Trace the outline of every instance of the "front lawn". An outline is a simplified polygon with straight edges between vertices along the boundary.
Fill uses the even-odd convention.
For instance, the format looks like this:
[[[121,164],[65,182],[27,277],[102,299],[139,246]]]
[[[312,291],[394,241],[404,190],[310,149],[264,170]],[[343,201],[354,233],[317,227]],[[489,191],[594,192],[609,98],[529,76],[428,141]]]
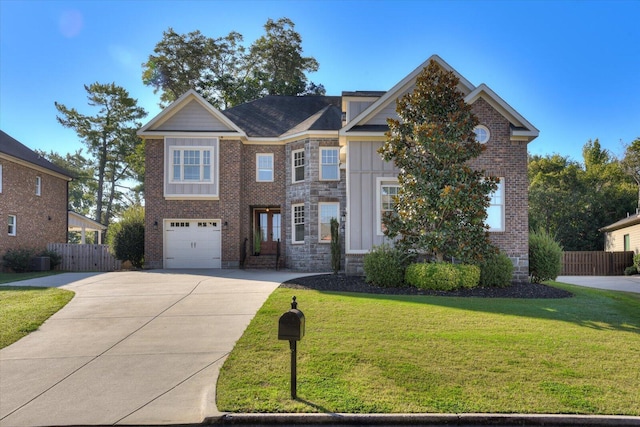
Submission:
[[[0,273],[0,284],[8,283],[18,281],[25,280],[53,275],[63,273],[59,271],[45,271],[43,272],[37,272],[15,273]]]
[[[570,290],[576,296],[562,299],[511,299],[376,295],[279,288],[270,296],[235,347],[222,368],[217,386],[217,406],[220,411],[244,412],[440,413],[551,413],[640,415],[640,295],[596,290],[553,283],[558,287]],[[288,341],[277,341],[278,318],[288,309],[294,294],[306,318],[306,335],[298,345],[298,401],[291,401],[289,381],[290,354]]]
[[[74,294],[70,291],[56,288],[21,287],[3,286],[0,289],[0,349],[11,344],[35,330],[47,319],[70,301]]]

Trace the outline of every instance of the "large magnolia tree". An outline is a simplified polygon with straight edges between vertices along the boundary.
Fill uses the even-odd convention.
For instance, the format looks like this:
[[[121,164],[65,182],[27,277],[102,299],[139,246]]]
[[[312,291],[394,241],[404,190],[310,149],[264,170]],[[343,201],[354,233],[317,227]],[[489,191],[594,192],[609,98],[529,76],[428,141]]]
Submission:
[[[394,211],[384,218],[385,233],[388,237],[397,239],[396,244],[405,249],[412,249],[429,254],[439,261],[453,258],[467,262],[481,259],[496,248],[489,241],[485,222],[491,193],[497,189],[498,178],[487,176],[483,171],[471,169],[469,161],[480,155],[484,147],[476,141],[474,129],[479,122],[457,87],[459,80],[453,72],[443,70],[433,59],[417,78],[415,89],[397,101],[398,120],[388,119],[389,129],[386,142],[379,151],[384,160],[393,161],[400,171],[398,178],[400,188],[395,199]]]

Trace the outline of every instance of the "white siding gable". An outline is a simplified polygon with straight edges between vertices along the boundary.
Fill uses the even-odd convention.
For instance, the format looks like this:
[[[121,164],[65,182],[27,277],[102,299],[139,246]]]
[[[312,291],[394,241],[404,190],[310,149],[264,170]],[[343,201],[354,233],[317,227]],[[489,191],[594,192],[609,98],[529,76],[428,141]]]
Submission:
[[[193,99],[172,116],[158,126],[154,130],[185,131],[231,131],[233,130],[219,119],[211,114],[212,113],[194,99]]]

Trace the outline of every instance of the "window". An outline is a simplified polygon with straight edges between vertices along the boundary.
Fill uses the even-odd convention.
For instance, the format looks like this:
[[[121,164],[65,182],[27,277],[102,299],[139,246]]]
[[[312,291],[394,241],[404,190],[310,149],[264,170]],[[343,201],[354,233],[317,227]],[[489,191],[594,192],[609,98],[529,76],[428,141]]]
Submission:
[[[483,125],[479,125],[474,128],[474,131],[476,135],[476,141],[482,144],[484,144],[488,142],[490,138],[490,132],[488,128]]]
[[[292,243],[303,243],[304,241],[305,228],[304,227],[305,223],[304,204],[297,204],[292,206],[292,214],[293,230]]]
[[[339,180],[339,148],[335,148],[320,148],[320,180]]]
[[[490,227],[489,231],[505,231],[504,222],[504,214],[505,210],[504,197],[504,179],[500,177],[497,190],[490,195],[491,200],[490,205],[487,210],[487,217],[486,224]]]
[[[212,150],[209,148],[202,148],[194,147],[182,148],[176,147],[172,149],[172,182],[212,182]]]
[[[322,202],[318,204],[319,218],[319,241],[323,243],[331,242],[331,229],[330,222],[332,218],[338,219],[339,203],[335,202]]]
[[[256,156],[256,181],[261,182],[273,182],[274,178],[274,168],[273,153],[257,153]]]
[[[2,193],[2,164],[0,164],[0,193]]]
[[[390,212],[393,211],[395,200],[394,200],[398,193],[400,187],[398,184],[396,179],[390,178],[377,178],[377,188],[378,186],[377,197],[377,220],[376,218],[377,226],[377,235],[383,235],[384,233],[385,227],[382,220],[386,212]]]
[[[305,180],[305,158],[304,149],[292,151],[292,167],[293,173],[292,178],[292,182],[299,182]]]
[[[630,236],[629,234],[625,234],[623,237],[624,241],[624,251],[630,251]]]
[[[16,216],[14,215],[9,215],[8,218],[8,235],[11,236],[16,236],[17,227],[16,224]]]
[[[40,176],[36,176],[35,190],[35,194],[38,196],[42,195],[41,194],[41,185],[42,183],[41,178]]]

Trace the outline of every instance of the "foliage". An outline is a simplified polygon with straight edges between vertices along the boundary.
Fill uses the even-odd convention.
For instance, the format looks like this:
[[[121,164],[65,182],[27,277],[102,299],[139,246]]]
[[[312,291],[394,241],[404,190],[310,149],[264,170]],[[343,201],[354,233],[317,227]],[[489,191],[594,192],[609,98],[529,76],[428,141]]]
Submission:
[[[4,266],[12,270],[17,273],[22,273],[30,270],[30,263],[35,254],[35,251],[31,249],[8,249],[3,256]]]
[[[330,222],[331,238],[331,263],[332,271],[336,274],[340,271],[341,257],[341,246],[339,228],[339,221],[335,218],[331,218]]]
[[[624,275],[628,276],[638,274],[638,270],[636,266],[634,265],[635,266],[630,266],[624,269]]]
[[[530,156],[528,169],[529,181],[529,223],[531,230],[544,229],[547,233],[554,234],[565,250],[571,251],[584,250],[602,250],[604,246],[604,236],[599,229],[625,217],[627,212],[633,211],[637,195],[631,179],[625,175],[621,163],[606,150],[602,149],[598,140],[587,142],[583,148],[583,164],[557,154],[544,156]]]
[[[405,280],[407,284],[423,289],[438,290],[448,291],[459,288],[473,288],[479,284],[481,271],[478,266],[466,264],[455,264],[444,262],[436,262],[434,263],[417,263],[409,265],[406,270]]]
[[[402,287],[404,280],[405,270],[412,258],[410,254],[398,248],[385,243],[381,245],[373,247],[371,251],[364,256],[363,265],[365,276],[365,281],[383,287]]]
[[[634,181],[637,187],[637,207],[640,208],[640,137],[639,137],[626,147],[624,157],[622,161],[622,166],[624,170]]]
[[[530,232],[529,237],[529,271],[532,283],[540,283],[547,280],[553,280],[562,272],[562,248],[554,238],[553,236],[544,230],[540,230]]]
[[[262,231],[259,227],[254,230],[253,237],[253,244],[254,254],[260,254],[261,250],[261,245],[263,237],[262,236]]]
[[[141,125],[138,121],[147,115],[143,108],[137,106],[137,100],[131,98],[125,89],[112,83],[108,84],[94,83],[84,87],[87,93],[89,106],[98,108],[97,114],[92,116],[83,114],[73,108],[69,108],[62,104],[54,103],[59,113],[57,120],[62,126],[73,129],[84,144],[95,162],[94,178],[97,182],[95,197],[95,220],[108,226],[112,219],[127,203],[123,203],[122,182],[135,176],[129,161],[142,141],[137,137],[136,132]]]
[[[496,253],[498,254],[493,254],[483,260],[479,265],[481,271],[480,280],[480,286],[487,287],[506,287],[511,284],[513,271],[514,266],[510,258],[505,253]]]
[[[634,266],[638,268],[640,267],[640,253],[638,254],[634,254],[633,257],[633,266]]]
[[[464,96],[457,88],[459,80],[453,72],[445,72],[433,59],[417,78],[415,89],[398,100],[396,109],[400,120],[388,119],[389,129],[386,144],[378,151],[385,161],[393,160],[399,171],[398,180],[400,187],[395,203],[393,214],[384,218],[385,234],[392,238],[398,237],[397,244],[405,250],[411,249],[431,254],[439,261],[452,257],[467,262],[478,260],[495,249],[489,241],[485,221],[490,200],[489,194],[497,189],[498,178],[485,176],[485,172],[471,169],[468,162],[480,155],[485,147],[475,140],[474,127],[479,123],[471,108],[464,100]]]
[[[281,18],[275,21],[269,19],[264,26],[265,34],[257,39],[249,48],[242,45],[243,35],[234,31],[223,37],[209,38],[197,30],[186,34],[178,34],[171,28],[164,32],[162,40],[155,45],[154,52],[143,65],[143,84],[154,87],[154,93],[161,92],[161,101],[165,105],[173,101],[190,89],[194,89],[217,108],[227,108],[259,98],[265,95],[287,95],[324,94],[324,87],[307,81],[306,72],[316,72],[319,66],[314,57],[302,57],[302,37],[294,29],[294,24],[289,18]]]
[[[54,268],[62,263],[62,256],[55,251],[47,249],[44,250],[40,252],[39,252],[37,256],[42,257],[49,257],[50,259],[50,268],[51,270],[56,269]]]
[[[144,218],[144,207],[139,205],[133,205],[123,212],[122,216],[118,222],[114,222],[108,229],[106,241],[110,248],[110,250],[117,259],[124,261],[130,261],[134,268],[142,268],[144,263],[144,239],[145,235]]]

